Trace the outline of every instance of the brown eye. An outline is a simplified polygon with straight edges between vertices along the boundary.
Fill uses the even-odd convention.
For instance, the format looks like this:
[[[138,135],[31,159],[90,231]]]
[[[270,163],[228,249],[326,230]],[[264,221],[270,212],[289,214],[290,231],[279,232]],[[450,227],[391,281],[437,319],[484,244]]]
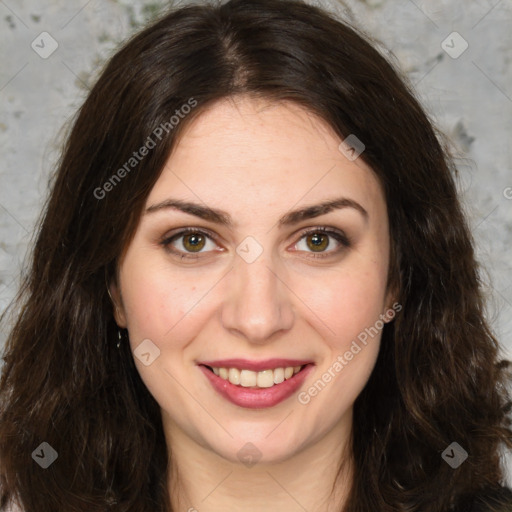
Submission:
[[[213,236],[201,230],[192,228],[188,228],[164,239],[160,242],[163,247],[172,254],[179,255],[182,259],[189,258],[197,258],[206,253],[218,248],[218,247],[213,240]]]
[[[326,250],[329,245],[329,238],[326,234],[322,233],[314,233],[306,236],[306,240],[309,248],[316,252],[320,252]]]
[[[331,229],[324,227],[318,227],[305,232],[295,246],[297,251],[305,252],[307,257],[327,257],[336,255],[340,253],[351,245],[350,241],[343,231]]]
[[[200,251],[204,248],[205,244],[205,238],[202,234],[198,233],[189,234],[183,235],[183,247],[188,251],[192,252],[196,252]]]

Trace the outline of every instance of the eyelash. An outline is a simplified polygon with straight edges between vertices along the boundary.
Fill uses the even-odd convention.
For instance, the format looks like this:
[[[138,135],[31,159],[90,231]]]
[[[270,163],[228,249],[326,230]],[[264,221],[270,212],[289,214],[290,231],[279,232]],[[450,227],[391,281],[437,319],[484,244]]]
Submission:
[[[336,250],[322,253],[312,253],[306,258],[327,258],[339,253],[352,245],[348,237],[341,231],[335,230],[331,228],[321,227],[315,227],[302,232],[298,241],[299,241],[311,234],[322,233],[330,236],[336,240],[341,246],[341,247]],[[167,237],[160,242],[161,245],[171,253],[181,257],[181,259],[199,259],[203,253],[187,253],[171,248],[171,243],[183,236],[189,234],[198,234],[206,237],[215,242],[215,236],[211,233],[203,229],[195,228],[185,228],[169,237]]]

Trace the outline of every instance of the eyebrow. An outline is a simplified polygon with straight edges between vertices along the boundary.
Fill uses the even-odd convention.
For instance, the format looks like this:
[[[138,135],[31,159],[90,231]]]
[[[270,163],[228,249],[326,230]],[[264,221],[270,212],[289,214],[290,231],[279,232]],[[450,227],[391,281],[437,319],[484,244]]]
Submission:
[[[338,209],[351,208],[359,212],[367,223],[369,215],[365,208],[355,201],[349,198],[340,197],[317,204],[304,207],[287,213],[280,218],[277,226],[282,227],[293,225],[305,220],[317,217]],[[167,209],[175,209],[202,219],[208,221],[232,228],[234,224],[231,217],[227,212],[217,209],[201,205],[197,203],[170,198],[159,203],[152,205],[147,208],[145,213],[148,214]]]

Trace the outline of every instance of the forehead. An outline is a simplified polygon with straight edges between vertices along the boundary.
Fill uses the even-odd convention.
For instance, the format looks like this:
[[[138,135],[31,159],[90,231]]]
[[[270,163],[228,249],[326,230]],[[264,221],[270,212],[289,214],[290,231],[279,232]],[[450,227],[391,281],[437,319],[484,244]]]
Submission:
[[[226,205],[236,206],[245,203],[248,208],[276,204],[305,204],[343,194],[368,204],[369,209],[385,206],[381,187],[373,171],[360,159],[350,160],[339,150],[340,138],[327,122],[293,102],[272,102],[259,98],[240,96],[219,101],[207,108],[185,127],[171,154],[161,175],[150,195],[148,202],[165,200],[168,194],[203,201],[226,209]]]

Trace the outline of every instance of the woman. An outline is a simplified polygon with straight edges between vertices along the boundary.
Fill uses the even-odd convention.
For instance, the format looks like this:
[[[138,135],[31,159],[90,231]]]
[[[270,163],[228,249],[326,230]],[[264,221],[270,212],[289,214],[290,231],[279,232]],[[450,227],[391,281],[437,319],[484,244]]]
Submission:
[[[111,59],[79,112],[64,151],[34,249],[32,267],[20,295],[18,316],[7,343],[1,384],[0,475],[3,508],[11,500],[27,511],[195,511],[231,510],[386,511],[504,511],[512,509],[512,493],[505,488],[499,449],[511,448],[506,363],[499,361],[498,344],[487,326],[471,239],[455,190],[452,165],[424,112],[396,71],[360,34],[317,8],[286,0],[232,0],[221,6],[191,6],[175,10],[135,36]]]

